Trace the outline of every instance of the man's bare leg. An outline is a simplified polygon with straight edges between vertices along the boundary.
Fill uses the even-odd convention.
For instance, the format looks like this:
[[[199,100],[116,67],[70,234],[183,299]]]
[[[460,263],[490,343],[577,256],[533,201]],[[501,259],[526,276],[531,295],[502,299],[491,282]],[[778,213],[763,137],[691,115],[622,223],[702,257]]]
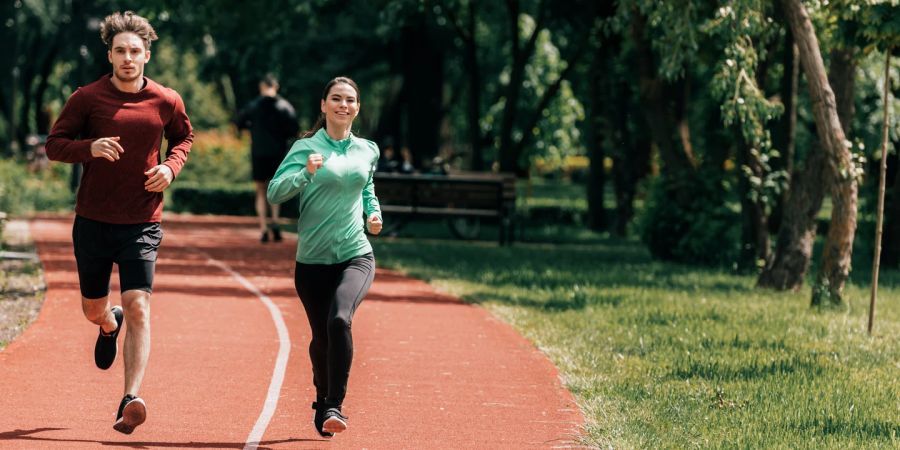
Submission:
[[[272,204],[270,205],[272,216],[272,221],[273,225],[278,225],[280,220],[280,204]]]
[[[268,187],[268,183],[264,181],[255,181],[256,192],[255,203],[255,208],[260,228],[260,232],[264,234],[268,233],[267,220],[267,204],[266,192]]]
[[[130,290],[122,293],[122,300],[127,326],[124,341],[125,387],[124,394],[136,396],[141,384],[148,361],[150,350],[150,293],[140,290]]]
[[[82,296],[82,307],[84,315],[89,321],[101,327],[104,333],[112,333],[117,327],[117,323],[115,317],[112,312],[108,296],[97,299],[89,299]]]
[[[281,241],[281,235],[280,231],[279,222],[280,204],[272,204],[270,205],[272,216],[272,220],[273,238],[277,241]]]
[[[124,396],[120,405],[118,416],[113,428],[125,434],[131,434],[135,428],[145,421],[147,413],[146,406],[143,400],[137,396],[148,361],[150,349],[150,315],[149,307],[150,293],[140,290],[130,290],[122,293],[122,297],[125,319],[128,324],[124,341],[125,381]]]

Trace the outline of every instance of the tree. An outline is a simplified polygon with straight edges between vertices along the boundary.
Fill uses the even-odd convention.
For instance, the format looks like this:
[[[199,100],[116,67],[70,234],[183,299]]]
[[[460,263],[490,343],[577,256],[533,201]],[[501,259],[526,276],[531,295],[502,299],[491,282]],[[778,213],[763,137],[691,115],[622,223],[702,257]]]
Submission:
[[[843,287],[849,275],[853,241],[856,229],[857,207],[857,180],[858,170],[847,147],[845,135],[841,126],[834,94],[828,81],[817,38],[807,11],[799,0],[782,0],[786,15],[799,49],[799,56],[809,87],[818,136],[826,157],[827,182],[830,186],[833,209],[830,227],[823,254],[823,261],[813,293],[812,304],[817,305],[826,303],[840,304]]]
[[[790,170],[791,180],[785,198],[774,251],[757,279],[757,286],[779,290],[796,290],[802,286],[811,261],[817,230],[816,219],[827,193],[821,178],[825,172],[825,154],[820,142],[816,142],[808,154],[804,165],[796,170]],[[853,115],[854,82],[855,70],[846,70],[842,65],[855,66],[855,59],[849,56],[850,50],[832,52],[828,78],[832,86],[836,86],[836,104],[843,131],[848,134]],[[790,123],[791,118],[788,123],[783,123],[778,129],[789,128],[781,132],[779,141],[792,145],[796,125]],[[792,150],[784,160],[787,168],[794,166]]]

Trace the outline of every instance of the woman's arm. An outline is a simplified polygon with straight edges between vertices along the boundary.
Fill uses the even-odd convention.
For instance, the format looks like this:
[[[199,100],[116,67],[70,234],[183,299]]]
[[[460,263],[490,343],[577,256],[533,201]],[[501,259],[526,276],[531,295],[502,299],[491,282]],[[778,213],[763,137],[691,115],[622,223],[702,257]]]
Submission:
[[[314,175],[310,174],[306,167],[308,158],[313,151],[298,141],[287,155],[277,170],[275,175],[269,184],[267,191],[267,198],[270,203],[275,204],[282,203],[298,195],[302,195],[306,188],[313,180]]]

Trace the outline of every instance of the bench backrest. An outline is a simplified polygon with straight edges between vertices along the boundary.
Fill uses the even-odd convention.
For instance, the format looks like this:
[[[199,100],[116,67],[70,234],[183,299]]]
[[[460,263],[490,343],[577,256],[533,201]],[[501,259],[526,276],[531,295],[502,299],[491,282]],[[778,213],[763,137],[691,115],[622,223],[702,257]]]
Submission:
[[[374,181],[377,196],[382,205],[436,208],[487,210],[500,212],[514,209],[516,195],[514,175],[496,174],[411,175],[388,173],[376,173]]]

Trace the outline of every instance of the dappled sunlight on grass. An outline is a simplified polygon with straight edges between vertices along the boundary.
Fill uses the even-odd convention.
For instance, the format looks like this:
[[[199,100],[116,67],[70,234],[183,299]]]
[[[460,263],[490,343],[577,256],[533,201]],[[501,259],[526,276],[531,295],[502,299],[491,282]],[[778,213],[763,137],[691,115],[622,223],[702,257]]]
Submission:
[[[855,284],[846,288],[851,307],[843,310],[810,310],[808,289],[784,293],[756,289],[754,276],[652,261],[640,243],[597,235],[580,245],[519,243],[511,247],[445,240],[411,239],[377,239],[375,248],[381,264],[430,281],[441,289],[482,306],[513,325],[554,361],[588,417],[586,444],[624,448],[744,447],[755,448],[863,448],[900,447],[900,304],[900,272],[890,271],[884,274],[874,338],[865,333],[868,286]]]

